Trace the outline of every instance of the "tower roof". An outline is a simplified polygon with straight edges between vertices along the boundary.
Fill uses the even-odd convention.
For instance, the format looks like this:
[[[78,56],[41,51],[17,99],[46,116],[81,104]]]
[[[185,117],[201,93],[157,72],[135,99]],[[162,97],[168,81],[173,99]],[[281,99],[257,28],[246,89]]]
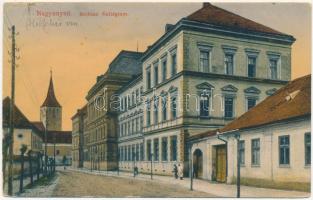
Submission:
[[[51,73],[49,86],[47,96],[41,107],[61,107],[61,106],[56,98],[54,91],[54,89],[52,77],[52,73]]]

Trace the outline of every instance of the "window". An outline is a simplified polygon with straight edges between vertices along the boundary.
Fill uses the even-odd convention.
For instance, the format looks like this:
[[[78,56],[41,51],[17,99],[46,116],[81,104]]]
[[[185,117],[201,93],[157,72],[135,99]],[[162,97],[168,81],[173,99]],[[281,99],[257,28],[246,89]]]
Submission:
[[[245,141],[243,140],[241,141],[239,141],[239,157],[240,155],[239,160],[241,165],[244,165],[245,163]]]
[[[142,130],[143,126],[143,116],[141,116],[140,119],[140,130]]]
[[[152,154],[151,149],[152,151],[151,144],[151,140],[148,140],[147,143],[147,157],[148,161],[151,161],[152,157]]]
[[[154,66],[154,85],[155,87],[158,83],[158,63],[155,63]]]
[[[138,103],[140,101],[139,90],[140,89],[136,89],[136,103]]]
[[[135,104],[135,91],[133,91],[132,94],[132,100],[131,105],[134,106]]]
[[[162,161],[167,161],[167,137],[163,137],[165,138],[162,138]]]
[[[157,138],[155,139],[154,140],[154,161],[159,161],[159,139]]]
[[[132,122],[128,121],[128,134],[130,135],[132,133],[131,130],[131,123]]]
[[[176,161],[177,159],[177,136],[173,136],[170,138],[171,144],[170,149],[171,149],[170,153],[171,157],[171,159],[170,157],[171,161]]]
[[[132,159],[132,157],[131,146],[128,146],[128,161],[131,161]]]
[[[233,97],[225,97],[224,100],[224,114],[225,118],[232,118],[233,116],[233,101],[234,103]]]
[[[247,98],[247,110],[248,110],[255,106],[256,104],[256,99],[254,98]]]
[[[163,101],[161,101],[162,103],[162,120],[165,121],[167,120],[167,96],[163,96],[161,100]]]
[[[248,77],[256,77],[256,57],[248,57]]]
[[[147,122],[147,126],[150,126],[151,124],[151,112],[150,108],[151,110],[150,102],[147,102],[147,106],[146,115],[147,115],[146,118]]]
[[[158,104],[159,100],[158,102],[158,98],[155,98],[154,101],[154,124],[158,124],[158,106],[159,108]]]
[[[137,158],[136,157],[135,145],[132,145],[131,147],[132,151],[131,156],[131,161],[133,161]]]
[[[290,140],[289,135],[285,136],[280,136],[279,139],[279,164],[282,165],[289,165],[290,159]]]
[[[144,160],[144,156],[143,143],[141,143],[140,146],[140,160],[143,161]]]
[[[209,115],[209,96],[207,95],[201,95],[200,98],[200,116],[203,117],[208,117]]]
[[[56,150],[56,155],[59,155],[60,154],[60,150]]]
[[[252,139],[251,143],[252,151],[251,161],[252,165],[256,165],[256,166],[260,165],[260,139]]]
[[[139,124],[139,120],[140,120],[138,116],[135,120],[136,120],[136,131],[139,132],[140,130]]]
[[[200,50],[200,72],[209,72],[209,51]]]
[[[132,122],[132,133],[134,134],[136,131],[135,123],[135,119],[133,119]]]
[[[305,133],[305,165],[310,165],[311,163],[311,133]]]
[[[234,62],[233,61],[233,54],[225,54],[225,60],[226,74],[229,75],[233,75]]]
[[[174,54],[173,52],[171,56],[172,60],[171,58],[172,62],[172,66],[171,67],[172,71],[170,72],[172,72],[172,76],[174,76],[177,72],[177,58],[176,51]]]
[[[165,81],[167,77],[167,60],[165,57],[162,61],[162,81]]]
[[[147,89],[150,89],[151,87],[151,73],[150,69],[147,69],[147,73],[146,71],[147,75]]]
[[[276,79],[278,78],[277,74],[278,76],[277,70],[278,60],[276,59],[270,59],[270,78],[272,79]]]
[[[142,101],[141,98],[143,95],[143,86],[141,86],[140,89],[140,97],[139,101],[141,102]]]
[[[175,96],[173,97],[171,97],[171,105],[172,119],[176,119],[177,117],[177,97]]]

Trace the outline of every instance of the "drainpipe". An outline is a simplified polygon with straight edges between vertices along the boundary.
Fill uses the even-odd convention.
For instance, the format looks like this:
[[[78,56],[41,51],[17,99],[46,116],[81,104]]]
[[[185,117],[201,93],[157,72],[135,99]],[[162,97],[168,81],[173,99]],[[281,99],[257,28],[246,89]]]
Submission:
[[[228,171],[228,141],[220,137],[222,135],[217,135],[217,138],[225,143],[226,147],[226,181],[227,183]]]

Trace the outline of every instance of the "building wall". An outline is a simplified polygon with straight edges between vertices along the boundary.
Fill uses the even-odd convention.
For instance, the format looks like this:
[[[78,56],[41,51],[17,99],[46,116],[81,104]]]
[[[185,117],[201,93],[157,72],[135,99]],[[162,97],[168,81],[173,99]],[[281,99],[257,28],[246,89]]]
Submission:
[[[72,166],[76,168],[79,167],[79,138],[80,140],[79,133],[79,115],[77,115],[73,118],[72,119]]]
[[[269,68],[269,58],[271,54],[278,55],[278,80],[285,80],[289,81],[291,78],[291,49],[290,45],[285,45],[253,39],[244,39],[237,37],[228,36],[209,33],[202,33],[194,31],[184,31],[183,35],[184,47],[184,70],[199,71],[200,55],[200,46],[207,46],[210,50],[210,72],[221,74],[225,74],[225,63],[224,65],[225,50],[230,49],[234,49],[234,75],[239,76],[246,76],[247,78],[248,55],[256,56],[256,78],[270,79]]]
[[[35,133],[32,129],[16,129],[18,128],[14,129],[14,136],[13,151],[13,155],[20,155],[20,149],[23,144],[27,146],[27,151],[30,150],[35,151],[33,152],[38,152],[42,151],[42,138]],[[9,134],[9,129],[7,128],[3,128],[3,134]]]
[[[67,160],[67,164],[71,164],[72,160],[72,145],[70,144],[57,144],[55,145],[56,155],[56,164],[63,164],[63,157],[66,156]],[[48,143],[47,146],[47,156],[49,157],[53,157],[54,155],[54,144]],[[43,143],[43,147],[44,149],[44,145]]]
[[[241,178],[248,178],[255,181],[264,180],[278,182],[302,182],[306,183],[310,182],[311,176],[310,177],[311,170],[310,165],[305,165],[304,137],[305,133],[311,132],[310,119],[303,119],[301,120],[296,120],[279,124],[275,124],[245,131],[240,131],[240,140],[245,140],[245,163],[241,167]],[[203,153],[203,169],[204,179],[212,180],[213,172],[213,163],[215,162],[214,151],[214,145],[226,144],[215,136],[214,136],[193,144],[192,151],[193,153],[196,149],[200,149]],[[227,151],[228,155],[227,154],[228,171],[227,182],[230,183],[235,180],[237,172],[237,141],[232,137],[225,137],[221,136],[228,141]],[[290,165],[279,165],[279,136],[283,136],[288,134],[290,137]],[[251,140],[260,138],[260,166],[253,166],[251,163]]]
[[[226,78],[228,77],[222,78],[190,77],[184,77],[185,93],[184,97],[186,102],[187,106],[184,107],[185,112],[184,118],[184,122],[196,125],[196,124],[203,125],[210,124],[214,128],[221,127],[235,118],[238,117],[247,111],[247,99],[250,98],[256,99],[256,104],[262,101],[270,95],[266,92],[273,89],[279,90],[286,83],[276,83],[264,81],[260,81],[230,80]],[[201,95],[207,94],[208,92],[210,96],[209,100],[210,108],[209,117],[200,117],[200,101]],[[225,96],[230,96],[234,98],[234,107],[233,111],[234,115],[232,118],[226,118],[224,115],[224,100]],[[197,88],[207,84],[213,87],[211,88],[208,87],[204,89]],[[255,88],[255,91],[248,91],[249,88]],[[235,90],[231,91],[231,87],[234,87]]]
[[[40,121],[45,125],[43,126],[47,126],[47,130],[50,131],[54,130],[55,131],[61,131],[62,129],[62,108],[60,107],[41,107],[40,110]]]

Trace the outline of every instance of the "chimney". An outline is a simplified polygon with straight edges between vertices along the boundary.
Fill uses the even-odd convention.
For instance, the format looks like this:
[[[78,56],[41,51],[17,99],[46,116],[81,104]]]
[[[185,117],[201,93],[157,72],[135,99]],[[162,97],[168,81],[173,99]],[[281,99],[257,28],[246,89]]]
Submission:
[[[203,4],[203,8],[206,7],[213,5],[212,4],[208,2],[204,2]]]
[[[165,33],[166,33],[171,30],[173,30],[171,29],[175,26],[172,24],[166,24],[165,27]]]
[[[99,75],[101,76],[97,76],[97,82],[98,82],[105,76],[103,75]]]

